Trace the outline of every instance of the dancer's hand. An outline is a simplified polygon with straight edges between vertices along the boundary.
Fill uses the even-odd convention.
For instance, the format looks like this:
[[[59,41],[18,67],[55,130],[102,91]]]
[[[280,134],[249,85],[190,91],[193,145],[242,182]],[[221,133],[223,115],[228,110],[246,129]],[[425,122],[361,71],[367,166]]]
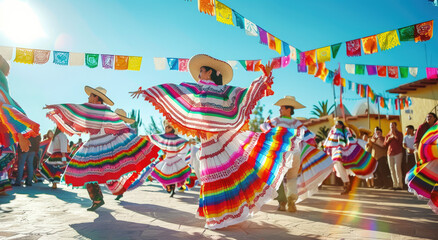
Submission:
[[[270,61],[267,61],[269,62],[265,65],[260,65],[260,67],[262,70],[265,76],[266,76],[270,77],[271,75],[272,69],[272,65]]]
[[[141,87],[136,91],[134,92],[128,92],[130,93],[132,98],[137,98],[141,95],[143,91]]]
[[[45,109],[49,109],[48,105],[46,105],[42,108]]]

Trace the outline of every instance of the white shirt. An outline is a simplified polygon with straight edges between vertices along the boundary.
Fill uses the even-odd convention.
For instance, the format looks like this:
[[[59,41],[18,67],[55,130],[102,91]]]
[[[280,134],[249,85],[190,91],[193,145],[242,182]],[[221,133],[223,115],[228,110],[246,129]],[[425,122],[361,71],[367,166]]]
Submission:
[[[414,149],[413,145],[414,145],[415,136],[406,135],[405,137],[404,135],[403,141],[404,145],[405,143],[407,147],[411,149]]]
[[[51,142],[48,149],[48,153],[52,154],[56,152],[67,153],[68,140],[66,136],[62,131],[61,133],[60,133],[54,137],[54,138]]]

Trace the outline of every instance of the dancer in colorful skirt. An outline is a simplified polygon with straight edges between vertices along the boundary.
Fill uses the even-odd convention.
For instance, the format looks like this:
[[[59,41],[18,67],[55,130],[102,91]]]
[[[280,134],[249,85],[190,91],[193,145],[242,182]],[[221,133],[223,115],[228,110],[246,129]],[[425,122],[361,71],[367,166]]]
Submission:
[[[163,160],[156,164],[151,174],[154,178],[164,186],[169,192],[171,197],[173,197],[176,187],[181,187],[185,182],[191,173],[191,169],[185,159],[190,148],[190,142],[185,139],[178,136],[176,130],[166,119],[163,123],[165,131],[165,134],[157,134],[148,136],[149,140],[155,145],[159,147],[165,154],[165,156]]]
[[[275,103],[276,106],[280,106],[280,116],[267,121],[260,126],[262,131],[266,132],[275,127],[284,127],[290,129],[296,129],[298,133],[297,141],[302,141],[308,144],[303,145],[296,144],[300,149],[291,157],[294,159],[292,167],[287,173],[278,191],[278,195],[277,200],[279,204],[278,210],[285,211],[287,206],[287,211],[296,213],[297,209],[295,203],[299,202],[315,193],[318,189],[318,187],[332,171],[333,167],[333,163],[329,156],[320,151],[316,147],[315,134],[308,130],[299,120],[292,118],[295,109],[301,109],[306,107],[300,103],[292,96],[286,96]]]
[[[434,213],[438,214],[438,123],[435,123],[422,137],[418,147],[419,161],[408,173],[405,180],[410,192],[413,192],[419,199],[429,199],[428,204]]]
[[[351,130],[341,121],[336,121],[335,126],[331,129],[327,138],[323,145],[326,151],[332,158],[337,175],[342,179],[344,186],[341,195],[345,195],[349,193],[352,187],[348,175],[356,176],[363,179],[372,178],[377,166],[377,162],[369,152],[365,151],[357,142],[357,140]]]
[[[69,135],[84,133],[90,133],[90,138],[76,153],[72,158],[66,169],[64,176],[64,181],[69,185],[76,187],[80,187],[85,186],[93,203],[87,210],[91,211],[95,210],[104,204],[103,197],[101,190],[98,184],[104,184],[110,181],[119,179],[121,176],[130,172],[139,172],[150,164],[143,160],[153,158],[157,151],[153,145],[145,139],[140,138],[133,133],[131,128],[126,125],[120,117],[104,104],[111,106],[115,104],[106,96],[106,90],[101,87],[93,88],[86,85],[85,92],[89,96],[88,103],[82,104],[70,104],[48,105],[44,109],[54,109],[46,115],[56,123],[58,128],[65,133]]]
[[[123,196],[124,192],[133,190],[142,185],[153,170],[155,166],[155,161],[154,163],[155,158],[150,159],[145,159],[145,161],[150,161],[150,164],[145,167],[140,173],[134,172],[129,173],[124,175],[115,181],[111,181],[106,184],[107,188],[111,191],[113,195],[117,195],[116,200],[120,200]],[[131,125],[135,123],[135,119],[128,118],[126,112],[122,109],[116,109],[115,112],[127,125]],[[157,153],[154,155],[150,154],[150,156],[158,157],[158,152],[160,148],[156,147]]]
[[[277,196],[276,191],[292,162],[292,158],[286,158],[284,154],[294,149],[296,131],[280,127],[272,129],[266,133],[257,133],[246,131],[251,112],[261,98],[273,94],[270,87],[273,83],[270,62],[265,66],[260,66],[264,73],[261,77],[254,80],[249,88],[243,88],[226,85],[232,80],[233,74],[231,66],[227,63],[203,54],[193,56],[189,62],[190,73],[197,83],[165,84],[133,92],[133,97],[143,95],[147,101],[151,102],[181,134],[199,137],[202,144],[193,161],[198,162],[198,176],[201,183],[198,216],[206,218],[206,227],[213,229],[226,227],[244,221],[258,211],[263,204]]]
[[[2,159],[0,168],[4,171],[9,165],[11,158],[15,151],[15,146],[17,143],[24,153],[29,151],[30,142],[28,138],[37,136],[39,133],[39,125],[31,120],[26,116],[24,111],[9,94],[8,80],[5,78],[9,73],[10,68],[9,65],[4,58],[0,54],[0,154]],[[6,185],[9,180],[6,180],[7,176],[3,172],[2,176],[2,180]]]
[[[48,150],[50,157],[45,161],[41,165],[41,173],[48,181],[52,183],[52,189],[57,189],[57,183],[59,183],[61,179],[61,176],[64,172],[66,168],[68,161],[70,161],[68,150],[67,151],[68,141],[67,136],[58,128],[56,128],[53,139],[50,144]]]
[[[10,148],[2,149],[0,147],[0,196],[5,196],[9,195],[5,192],[12,189],[11,183],[8,177],[8,169],[12,167],[15,157],[15,151],[13,150],[13,146],[8,147]]]

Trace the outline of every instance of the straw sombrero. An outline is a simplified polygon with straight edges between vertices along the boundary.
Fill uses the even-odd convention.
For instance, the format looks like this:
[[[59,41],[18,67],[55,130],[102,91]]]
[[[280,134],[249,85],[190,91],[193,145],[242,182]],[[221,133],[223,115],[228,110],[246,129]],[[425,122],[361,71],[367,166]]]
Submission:
[[[165,130],[166,126],[170,126],[173,130],[174,128],[174,134],[178,134],[178,132],[176,128],[170,124],[167,120],[163,120],[163,127]]]
[[[134,119],[128,118],[126,112],[122,109],[116,109],[115,112],[123,121],[129,124],[131,124],[135,123],[135,120]]]
[[[207,66],[219,71],[222,76],[223,85],[227,84],[228,83],[232,80],[233,76],[233,72],[232,68],[229,64],[225,62],[204,54],[199,54],[194,56],[190,59],[188,64],[189,70],[191,74],[195,81],[199,82],[198,75],[199,77],[200,68],[203,66]]]
[[[295,97],[291,96],[285,96],[285,97],[277,101],[274,105],[279,106],[291,106],[295,108],[293,109],[298,109],[305,108],[305,106],[295,100]]]
[[[89,86],[85,86],[84,90],[88,96],[92,93],[95,95],[100,97],[103,101],[105,103],[110,106],[112,106],[114,105],[113,101],[109,99],[106,95],[107,92],[106,89],[105,89],[101,87],[93,88]]]
[[[10,70],[10,66],[8,62],[4,59],[2,55],[0,55],[0,71],[6,76],[8,76]]]

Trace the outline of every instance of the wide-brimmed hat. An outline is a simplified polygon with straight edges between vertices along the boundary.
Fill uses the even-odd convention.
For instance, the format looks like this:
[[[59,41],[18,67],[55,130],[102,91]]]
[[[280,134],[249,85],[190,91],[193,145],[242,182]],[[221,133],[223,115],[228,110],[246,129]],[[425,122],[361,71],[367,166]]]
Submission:
[[[365,134],[369,136],[373,135],[372,134],[372,132],[368,129],[360,127],[358,129],[360,134]]]
[[[89,86],[85,86],[84,90],[88,96],[92,93],[95,95],[100,97],[103,101],[105,103],[110,106],[112,106],[114,105],[113,101],[109,99],[106,95],[107,92],[105,88],[99,87],[93,88]]]
[[[6,76],[8,76],[10,70],[10,66],[8,62],[4,59],[2,55],[0,55],[0,71]]]
[[[129,124],[131,124],[135,123],[135,120],[134,119],[128,118],[126,112],[122,109],[116,109],[115,112],[123,121]]]
[[[231,66],[226,62],[217,59],[212,57],[205,54],[199,54],[194,56],[190,59],[188,64],[189,70],[194,80],[198,82],[199,80],[198,76],[199,76],[200,69],[202,66],[206,66],[214,69],[219,72],[222,76],[222,84],[224,85],[228,83],[232,80],[233,76],[233,71]]]
[[[291,106],[295,108],[293,109],[298,109],[305,108],[305,106],[295,100],[295,97],[291,96],[285,96],[285,97],[277,101],[274,105],[279,106]]]
[[[177,129],[166,120],[163,120],[163,127],[165,130],[166,126],[170,126],[173,130],[174,128],[174,134],[177,134],[178,133]]]

